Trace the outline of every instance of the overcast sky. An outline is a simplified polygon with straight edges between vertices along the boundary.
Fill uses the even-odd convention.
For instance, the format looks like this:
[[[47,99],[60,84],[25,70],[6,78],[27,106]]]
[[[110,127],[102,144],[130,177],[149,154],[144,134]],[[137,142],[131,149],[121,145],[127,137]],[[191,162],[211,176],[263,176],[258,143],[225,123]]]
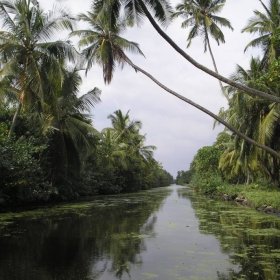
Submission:
[[[112,83],[108,86],[104,85],[101,68],[96,65],[88,74],[83,80],[82,94],[96,86],[102,90],[101,101],[93,112],[93,121],[94,127],[100,130],[111,125],[106,116],[119,109],[126,113],[129,109],[131,119],[137,119],[142,121],[143,126],[141,133],[146,135],[146,145],[156,145],[155,159],[162,163],[163,167],[175,177],[178,170],[188,170],[191,162],[198,149],[204,146],[212,145],[223,126],[213,129],[213,119],[200,111],[166,92],[140,73],[136,73],[131,67],[125,66],[123,70],[116,70]],[[122,35],[127,39],[139,43],[140,47],[146,58],[139,56],[128,54],[133,62],[170,88],[217,114],[220,108],[228,105],[222,94],[217,80],[197,69],[173,50],[157,33],[147,21],[141,28],[134,28]],[[220,16],[225,17],[231,21],[234,31],[223,29],[226,43],[219,46],[212,40],[212,48],[220,74],[228,77],[235,69],[237,64],[247,68],[251,57],[258,54],[258,50],[250,49],[244,54],[244,48],[253,37],[249,34],[242,34],[241,30],[246,24],[249,18],[253,16],[253,10],[263,10],[258,0],[228,0]],[[188,29],[180,29],[182,19],[178,18],[165,32],[183,49],[196,60],[209,68],[213,69],[209,53],[204,53],[203,41],[198,38],[194,39],[190,48],[186,49]],[[91,0],[59,0],[60,4],[70,7],[71,11],[75,14],[88,11],[90,6]],[[40,0],[41,7],[49,10],[57,0]],[[173,7],[180,2],[172,0]]]

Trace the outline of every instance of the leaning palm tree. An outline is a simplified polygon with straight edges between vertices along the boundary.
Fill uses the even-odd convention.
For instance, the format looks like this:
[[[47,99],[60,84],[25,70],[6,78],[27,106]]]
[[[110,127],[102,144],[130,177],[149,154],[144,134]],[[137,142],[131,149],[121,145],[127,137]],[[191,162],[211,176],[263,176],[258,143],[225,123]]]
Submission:
[[[213,118],[224,125],[229,129],[253,145],[262,149],[263,149],[279,158],[280,158],[280,154],[270,148],[263,145],[251,139],[239,131],[233,126],[228,123],[222,118],[189,99],[179,94],[165,86],[144,70],[139,67],[132,62],[125,53],[126,50],[132,50],[135,52],[142,54],[138,44],[129,41],[121,37],[120,38],[120,33],[125,30],[125,22],[131,22],[131,20],[128,16],[127,20],[120,23],[118,22],[112,26],[112,22],[114,22],[110,16],[110,9],[105,5],[100,12],[94,10],[86,15],[85,14],[79,15],[80,19],[90,23],[91,29],[81,30],[75,31],[71,33],[71,36],[77,35],[82,37],[79,42],[80,47],[84,47],[82,52],[87,59],[87,65],[86,69],[89,70],[95,62],[103,66],[103,74],[105,82],[111,81],[113,71],[116,63],[120,63],[122,65],[125,63],[129,65],[134,69],[142,73],[166,91],[187,103],[195,107]],[[246,89],[247,87],[239,83],[241,89]],[[105,20],[109,16],[109,20]]]
[[[18,96],[18,106],[10,130],[10,135],[13,131],[22,107],[27,108],[32,100],[35,101],[31,107],[35,104],[39,104],[42,108],[44,105],[44,96],[50,82],[49,79],[49,73],[55,73],[55,77],[58,83],[61,78],[61,64],[67,59],[73,63],[76,58],[76,51],[69,42],[59,41],[51,41],[51,37],[60,30],[72,30],[73,21],[66,10],[57,8],[47,13],[41,10],[37,1],[23,0],[9,0],[5,1],[0,1],[0,14],[2,25],[5,31],[0,31],[0,64],[1,68],[0,72],[1,76],[12,75],[17,80]]]
[[[271,101],[280,103],[280,98],[262,91],[242,85],[222,76],[202,65],[196,61],[179,47],[160,27],[156,21],[156,20],[161,24],[167,26],[170,21],[170,17],[172,10],[168,0],[130,0],[126,1],[116,0],[101,0],[93,3],[92,7],[93,9],[93,13],[97,18],[105,16],[106,14],[107,20],[110,24],[111,28],[117,24],[119,18],[123,11],[130,24],[136,22],[139,26],[143,22],[143,18],[147,17],[151,24],[163,39],[177,52],[184,58],[199,69],[221,81],[227,84],[249,93]]]
[[[216,41],[218,45],[221,43],[225,43],[224,35],[219,26],[223,27],[227,27],[232,30],[233,30],[229,20],[215,15],[218,13],[220,13],[224,6],[226,0],[219,0],[215,1],[211,0],[183,0],[183,2],[177,5],[176,8],[177,12],[176,12],[171,16],[174,18],[181,16],[185,19],[182,24],[182,28],[191,27],[187,41],[188,41],[187,47],[190,47],[191,43],[194,38],[198,36],[202,37],[204,44],[204,52],[209,51],[213,64],[216,73],[218,74],[218,70],[211,47],[209,38],[210,36]],[[225,95],[221,81],[219,81],[220,86],[222,91],[229,102],[229,98]]]
[[[265,11],[264,13],[257,10],[254,11],[255,16],[248,20],[248,24],[242,30],[242,32],[256,33],[261,36],[257,38],[248,43],[245,49],[245,51],[250,47],[261,47],[264,53],[263,63],[268,63],[279,56],[280,54],[279,44],[275,44],[272,40],[273,36],[279,36],[280,20],[280,5],[279,0],[269,0],[268,7],[260,0],[261,3]]]

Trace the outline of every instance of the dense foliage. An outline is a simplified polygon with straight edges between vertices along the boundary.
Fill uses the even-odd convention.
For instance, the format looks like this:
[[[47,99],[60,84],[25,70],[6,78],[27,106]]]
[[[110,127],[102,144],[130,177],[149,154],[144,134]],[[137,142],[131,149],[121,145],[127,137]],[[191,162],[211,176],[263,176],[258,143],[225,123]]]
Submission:
[[[206,192],[219,188],[219,186],[229,184],[250,184],[268,186],[280,187],[279,175],[280,164],[278,155],[273,155],[252,145],[235,133],[233,133],[225,128],[224,132],[219,134],[215,143],[210,147],[202,147],[194,158],[189,172],[192,174],[191,178],[187,183],[192,183]],[[267,6],[261,1],[264,11],[254,11],[254,16],[249,20],[247,25],[241,32],[248,32],[257,34],[259,36],[248,44],[245,49],[246,50],[250,47],[261,47],[263,53],[262,57],[251,58],[249,69],[245,69],[237,64],[235,72],[231,75],[230,79],[251,88],[268,92],[272,95],[280,97],[279,76],[279,72],[280,58],[279,54],[280,46],[279,36],[280,20],[280,5],[279,0],[269,0]],[[227,109],[222,108],[218,114],[221,118],[236,128],[245,135],[259,143],[263,144],[279,153],[280,147],[280,128],[279,123],[280,117],[279,104],[263,99],[232,86],[227,86],[223,88],[228,98],[229,103]],[[184,171],[177,175],[177,181],[184,179]],[[212,153],[206,154],[207,150],[212,150]],[[212,160],[215,155],[217,156],[215,161]]]
[[[94,1],[90,11],[75,17],[66,9],[56,7],[51,11],[42,11],[38,2],[30,0],[0,1],[0,13],[3,30],[0,31],[0,61],[1,73],[0,88],[1,110],[0,144],[1,170],[0,204],[40,200],[76,198],[80,195],[105,194],[140,190],[169,184],[173,179],[153,158],[154,146],[145,146],[145,136],[140,133],[141,121],[130,120],[129,111],[125,114],[119,110],[108,116],[113,126],[98,132],[92,125],[89,113],[100,100],[100,89],[94,88],[82,95],[79,91],[82,80],[79,73],[80,69],[90,70],[95,64],[102,65],[104,83],[110,83],[116,66],[127,64],[148,77],[165,90],[211,116],[226,127],[213,146],[200,149],[192,162],[190,171],[178,173],[177,183],[192,183],[205,187],[207,192],[224,182],[234,183],[260,181],[279,185],[280,133],[279,120],[279,49],[280,7],[279,0],[269,0],[267,6],[260,0],[265,12],[257,11],[241,32],[257,33],[259,37],[249,43],[245,49],[252,47],[262,47],[263,58],[252,58],[248,71],[237,65],[237,71],[228,79],[219,75],[216,66],[214,72],[197,62],[181,49],[164,33],[155,20],[164,25],[169,23],[170,17],[184,16],[183,27],[192,26],[188,43],[199,34],[203,37],[205,50],[209,50],[215,65],[209,39],[214,38],[218,44],[226,42],[220,27],[232,28],[229,20],[215,15],[221,12],[226,1],[191,1],[187,0],[178,5],[175,14],[167,1],[152,1],[140,0],[123,2],[118,0],[108,1]],[[140,25],[144,16],[171,47],[196,67],[229,85],[221,89],[228,100],[228,109],[221,109],[218,116],[208,110],[162,85],[148,73],[131,62],[126,51],[142,54],[138,44],[127,40],[121,36],[126,29],[136,23]],[[69,40],[52,41],[54,34],[63,30],[68,31],[70,36],[79,36],[80,54]],[[74,30],[74,24],[77,19],[89,25],[85,30]]]
[[[129,113],[124,114],[119,110],[109,116],[113,126],[99,132],[93,126],[89,113],[100,100],[100,89],[94,88],[82,95],[79,90],[82,81],[79,71],[84,62],[84,54],[79,54],[70,41],[52,41],[53,34],[61,30],[73,31],[74,17],[66,10],[59,8],[47,12],[41,11],[38,1],[18,0],[16,1],[0,1],[0,12],[3,29],[0,33],[0,64],[1,68],[0,95],[1,106],[0,115],[0,205],[17,204],[55,200],[75,199],[82,195],[105,194],[135,191],[169,185],[173,179],[153,157],[154,146],[145,146],[145,136],[140,134],[141,122],[130,120]]]

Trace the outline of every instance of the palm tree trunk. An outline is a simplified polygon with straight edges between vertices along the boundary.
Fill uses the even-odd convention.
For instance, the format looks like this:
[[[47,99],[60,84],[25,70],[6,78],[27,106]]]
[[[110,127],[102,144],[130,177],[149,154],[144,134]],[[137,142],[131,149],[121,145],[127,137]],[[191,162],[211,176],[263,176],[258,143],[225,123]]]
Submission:
[[[246,169],[247,173],[246,185],[249,185],[250,183],[250,170],[247,166],[247,171]]]
[[[280,159],[280,154],[278,153],[274,150],[266,146],[261,144],[250,138],[236,129],[236,128],[229,124],[221,118],[205,108],[186,98],[172,90],[162,84],[151,75],[136,65],[131,62],[126,56],[124,60],[132,67],[137,71],[141,72],[143,74],[148,77],[153,81],[159,86],[176,97],[191,105],[195,107],[201,111],[207,114],[222,124],[230,130],[249,143],[268,152],[270,154]]]
[[[19,116],[22,106],[22,104],[21,99],[19,103],[16,111],[13,118],[11,127],[10,128],[8,135],[8,137],[11,137],[12,133],[13,133],[18,120],[18,116]]]
[[[272,170],[273,178],[273,182],[276,187],[279,187],[279,166],[277,158],[273,157],[272,158]]]
[[[206,38],[209,51],[210,55],[212,59],[213,65],[216,73],[219,74],[218,71],[214,57],[213,52],[212,54],[212,50],[211,48],[209,39],[208,35],[207,30],[205,30],[206,34]],[[221,90],[226,99],[227,99],[227,100],[229,104],[229,98],[227,94],[226,96],[224,89],[220,80],[218,80]]]
[[[252,88],[242,85],[224,77],[217,73],[200,64],[196,61],[179,47],[165,32],[163,32],[156,22],[153,17],[149,12],[142,0],[138,0],[139,3],[144,13],[147,17],[152,25],[156,30],[171,46],[173,48],[181,55],[192,64],[199,69],[210,75],[215,78],[227,84],[246,92],[250,94],[259,96],[261,98],[272,101],[278,103],[280,103],[280,98]]]

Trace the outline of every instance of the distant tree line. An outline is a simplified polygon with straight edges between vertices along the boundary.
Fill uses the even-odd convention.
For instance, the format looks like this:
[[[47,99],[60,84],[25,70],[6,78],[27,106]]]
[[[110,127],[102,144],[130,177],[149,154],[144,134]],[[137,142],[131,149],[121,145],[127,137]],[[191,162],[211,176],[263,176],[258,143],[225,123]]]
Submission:
[[[69,122],[69,126],[65,126],[59,130],[48,128],[45,133],[38,120],[31,119],[32,115],[27,112],[20,115],[12,135],[8,135],[8,128],[11,124],[13,114],[16,108],[9,102],[1,104],[0,117],[1,122],[0,129],[0,205],[17,204],[24,204],[33,202],[76,199],[80,196],[87,196],[99,194],[113,194],[123,192],[132,192],[170,185],[173,181],[172,177],[153,157],[153,151],[157,147],[145,145],[145,136],[140,134],[141,121],[130,121],[128,111],[125,115],[119,110],[109,116],[112,122],[112,127],[105,128],[100,132],[93,130],[90,119],[86,118],[82,113],[75,111],[75,117],[72,121],[70,116],[65,116],[64,123]],[[66,107],[69,112],[74,113],[74,108]],[[74,120],[79,120],[76,127]]]

